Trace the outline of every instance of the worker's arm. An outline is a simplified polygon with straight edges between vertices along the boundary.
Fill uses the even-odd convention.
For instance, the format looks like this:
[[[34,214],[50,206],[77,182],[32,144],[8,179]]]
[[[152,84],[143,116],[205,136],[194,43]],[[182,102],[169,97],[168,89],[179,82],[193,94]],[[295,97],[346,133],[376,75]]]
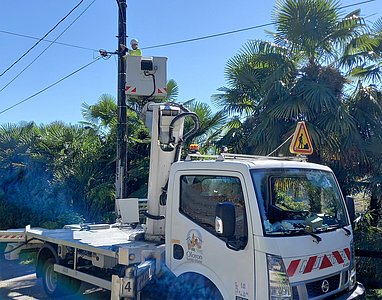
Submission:
[[[124,44],[120,44],[120,50],[123,56],[125,56],[128,51],[128,49]]]

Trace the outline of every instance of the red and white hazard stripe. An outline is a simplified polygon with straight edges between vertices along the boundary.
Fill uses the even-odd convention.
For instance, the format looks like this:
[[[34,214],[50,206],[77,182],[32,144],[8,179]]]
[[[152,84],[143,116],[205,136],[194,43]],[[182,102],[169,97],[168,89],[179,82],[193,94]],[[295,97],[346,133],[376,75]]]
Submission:
[[[289,264],[287,271],[288,276],[291,277],[298,273],[302,274],[306,274],[318,269],[320,270],[331,267],[335,265],[340,265],[349,262],[351,258],[351,254],[349,248],[346,248],[341,251],[341,250],[334,251],[330,253],[319,256],[312,256],[306,259],[300,259],[292,260]]]
[[[132,93],[136,93],[137,91],[136,87],[131,86],[127,86],[127,84],[125,88],[125,93],[128,94]]]
[[[167,89],[165,88],[157,88],[157,93],[160,94],[167,94]]]
[[[20,234],[20,235],[1,234],[3,235],[0,235],[0,240],[10,240],[23,239],[24,237],[25,236]]]

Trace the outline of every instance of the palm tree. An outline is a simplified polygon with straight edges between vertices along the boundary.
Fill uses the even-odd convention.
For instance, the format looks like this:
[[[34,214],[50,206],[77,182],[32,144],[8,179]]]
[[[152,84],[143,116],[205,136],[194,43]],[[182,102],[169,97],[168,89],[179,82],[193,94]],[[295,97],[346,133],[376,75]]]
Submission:
[[[355,10],[341,18],[342,14],[339,1],[334,0],[278,0],[275,5],[272,17],[276,24],[276,31],[273,35],[275,39],[276,44],[288,48],[292,53],[300,55],[303,60],[307,61],[311,64],[323,62],[330,63],[337,59],[339,53],[343,47],[360,35],[366,27],[364,19],[360,17],[360,10]]]
[[[192,140],[185,141],[189,144],[192,142],[199,144],[202,152],[211,152],[214,146],[213,146],[220,136],[221,130],[226,120],[226,115],[222,112],[213,112],[209,105],[205,103],[196,101],[197,100],[193,99],[183,103],[183,105],[192,112],[196,113],[198,117],[199,123],[199,128],[196,133],[192,136]],[[191,119],[185,119],[185,133],[192,128],[194,124],[191,121]]]
[[[114,170],[113,165],[107,152],[107,145],[104,140],[100,138],[96,131],[91,128],[75,125],[67,125],[59,122],[55,122],[50,124],[40,126],[41,137],[37,145],[39,149],[40,154],[47,159],[48,165],[53,174],[53,181],[67,191],[67,200],[73,208],[76,211],[89,221],[100,221],[103,213],[109,211],[113,211],[114,195]],[[93,192],[97,190],[97,195]]]
[[[381,63],[382,49],[382,18],[379,19],[369,26],[368,27],[368,31],[356,37],[343,49],[343,53],[339,62],[339,65],[343,68],[348,71],[348,75],[352,76],[358,79],[360,83],[366,84],[371,82],[380,86],[382,79]]]
[[[323,156],[325,148],[334,149],[339,146],[338,135],[357,129],[344,104],[343,92],[347,79],[336,67],[339,53],[343,46],[362,33],[365,27],[364,21],[359,16],[359,11],[355,11],[341,19],[338,2],[321,0],[281,0],[276,3],[273,15],[276,26],[276,32],[272,34],[274,38],[274,43],[266,41],[251,41],[244,46],[240,53],[228,62],[226,72],[230,87],[217,99],[228,111],[238,113],[242,117],[241,112],[256,116],[254,124],[256,129],[249,141],[255,146],[257,153],[266,154],[275,148],[292,133],[296,121],[301,120],[307,121],[315,148],[323,150],[315,152]],[[285,154],[287,146],[280,150]]]
[[[344,16],[337,1],[329,0],[278,0],[276,4],[272,16],[275,23],[275,32],[270,32],[274,41],[250,41],[227,63],[226,72],[228,87],[222,88],[221,93],[215,97],[215,101],[228,112],[233,119],[236,127],[227,128],[224,139],[229,141],[229,136],[233,134],[246,138],[241,149],[250,153],[268,154],[291,135],[297,121],[305,120],[316,152],[308,160],[329,164],[335,169],[345,192],[349,192],[354,184],[354,180],[360,177],[360,172],[371,175],[372,157],[370,153],[371,147],[381,141],[382,116],[380,96],[381,70],[381,37],[382,21],[378,20],[372,27],[367,26],[358,9]],[[288,154],[288,144],[277,151],[277,154]],[[249,133],[246,127],[249,123],[252,127]]]
[[[82,103],[82,114],[85,120],[81,123],[105,134],[108,131],[113,127],[116,126],[117,120],[117,106],[115,98],[113,96],[106,94],[102,94],[95,105],[90,105],[86,103]]]
[[[249,140],[255,147],[258,154],[266,154],[275,148],[292,133],[297,120],[307,120],[314,146],[317,150],[314,160],[321,161],[328,158],[341,144],[341,136],[353,134],[357,136],[357,124],[349,112],[347,86],[352,81],[340,70],[345,47],[365,34],[367,26],[357,10],[342,18],[338,2],[322,0],[281,0],[276,3],[273,15],[276,26],[276,32],[272,34],[274,38],[274,43],[266,41],[251,41],[244,46],[240,53],[228,62],[226,70],[229,88],[222,89],[223,93],[214,99],[236,118],[252,117],[256,129]],[[364,38],[365,47],[371,47],[373,43]],[[280,151],[285,154],[288,147],[284,147]]]
[[[360,172],[353,177],[359,178],[358,182],[363,191],[370,195],[370,208],[373,217],[372,224],[377,226],[381,218],[382,196],[382,191],[381,187],[382,181],[382,166],[380,162],[382,154],[380,149],[380,145],[382,141],[381,125],[382,103],[382,71],[381,67],[382,63],[382,18],[379,18],[375,23],[371,24],[368,31],[354,39],[345,49],[340,64],[346,70],[348,75],[354,78],[355,83],[352,87],[349,102],[350,113],[355,120],[358,131],[360,132],[361,138],[357,144],[358,148],[358,152],[364,156],[359,164],[352,167]]]
[[[5,168],[13,166],[18,167],[22,167],[24,163],[25,159],[24,158],[35,152],[34,146],[39,137],[38,129],[34,123],[30,122],[31,123],[15,124],[7,124],[0,126],[0,160],[2,163],[2,168]]]
[[[56,163],[54,158],[64,155],[64,151],[65,146],[61,148],[62,151],[52,155],[59,148],[49,149],[49,144],[44,144],[44,140],[48,139],[52,139],[52,136],[46,136],[44,130],[33,123],[22,123],[18,124],[8,124],[0,127],[0,207],[0,227],[23,226],[30,224],[34,226],[40,226],[49,225],[61,226],[66,223],[70,223],[78,219],[76,214],[71,214],[73,205],[72,207],[69,190],[65,188],[63,182],[60,182],[55,175],[55,171],[53,167]],[[66,167],[61,165],[62,169]],[[44,210],[44,214],[40,213]]]

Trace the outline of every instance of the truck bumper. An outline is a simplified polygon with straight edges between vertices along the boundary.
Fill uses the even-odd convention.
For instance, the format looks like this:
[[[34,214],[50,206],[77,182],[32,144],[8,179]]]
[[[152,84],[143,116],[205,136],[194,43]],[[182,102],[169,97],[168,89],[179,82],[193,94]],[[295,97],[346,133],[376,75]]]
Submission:
[[[365,299],[365,296],[366,294],[364,286],[360,283],[357,282],[357,284],[355,288],[351,291],[347,292],[336,298],[334,299],[343,300],[360,300]]]

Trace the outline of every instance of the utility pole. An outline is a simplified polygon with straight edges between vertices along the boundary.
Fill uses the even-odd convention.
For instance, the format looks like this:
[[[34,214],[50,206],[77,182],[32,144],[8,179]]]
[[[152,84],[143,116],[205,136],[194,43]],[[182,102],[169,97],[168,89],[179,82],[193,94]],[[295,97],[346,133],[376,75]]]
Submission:
[[[121,200],[128,197],[127,178],[128,164],[127,157],[127,110],[125,90],[126,77],[126,66],[124,57],[125,52],[120,45],[126,45],[126,9],[127,7],[126,0],[117,0],[118,6],[118,73],[118,113],[117,136],[117,149],[116,172],[116,198]]]

